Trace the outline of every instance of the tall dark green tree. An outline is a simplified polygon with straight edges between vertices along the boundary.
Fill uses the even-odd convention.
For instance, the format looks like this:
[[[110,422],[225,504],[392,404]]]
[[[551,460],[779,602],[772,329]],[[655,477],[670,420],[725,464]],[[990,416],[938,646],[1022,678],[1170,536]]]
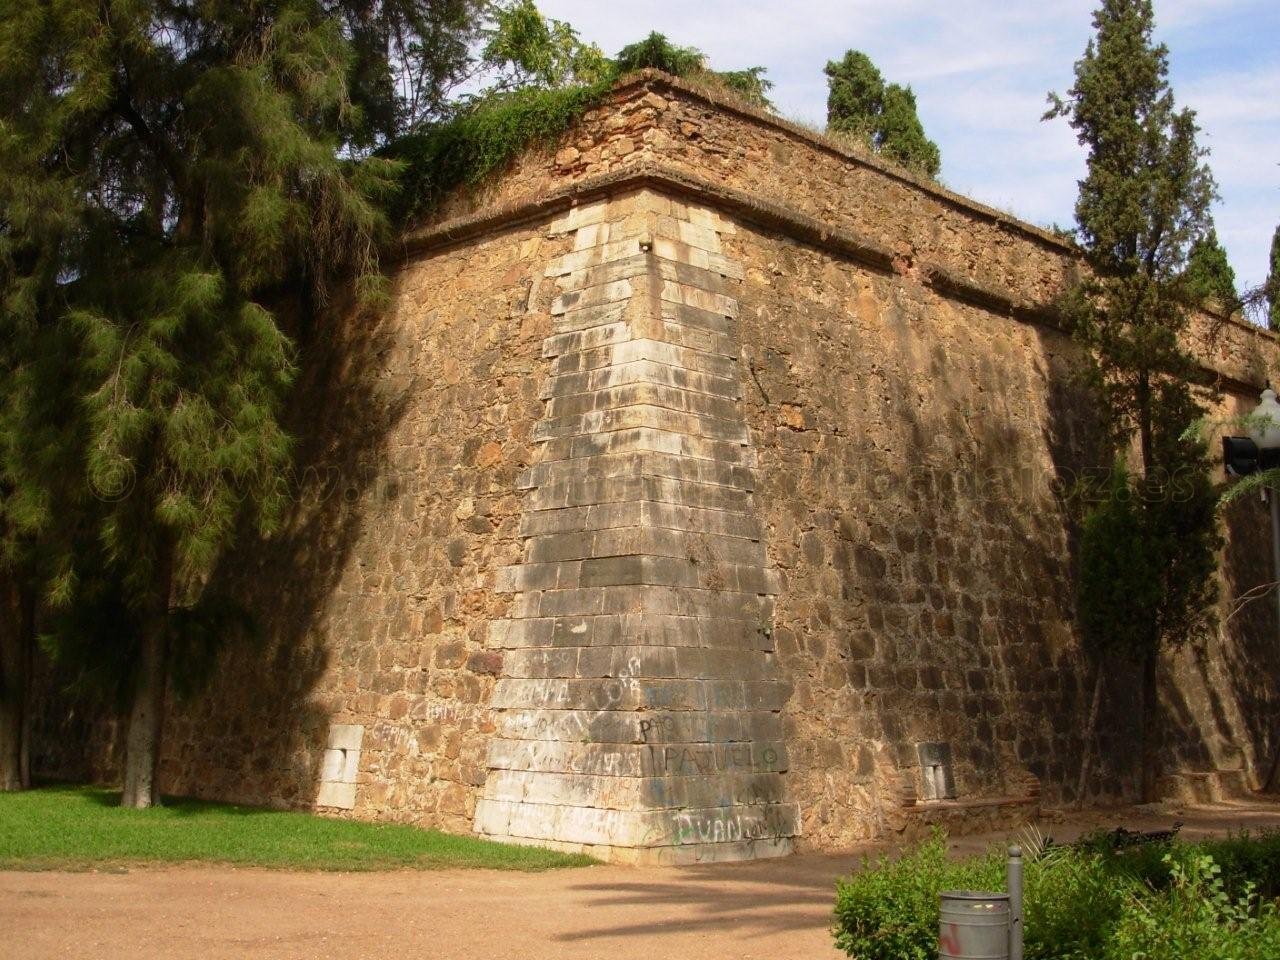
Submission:
[[[1144,607],[1100,634],[1103,658],[1125,657],[1140,668],[1142,697],[1142,790],[1148,797],[1154,789],[1159,753],[1158,657],[1163,647],[1192,639],[1211,628],[1218,536],[1205,445],[1187,433],[1204,413],[1194,388],[1201,374],[1183,339],[1189,320],[1182,277],[1193,242],[1208,232],[1215,185],[1198,142],[1194,112],[1176,107],[1168,82],[1168,49],[1153,40],[1154,21],[1151,0],[1104,0],[1093,16],[1095,34],[1075,68],[1075,82],[1065,99],[1052,95],[1048,117],[1066,117],[1088,152],[1088,166],[1076,207],[1078,234],[1094,275],[1067,298],[1067,314],[1089,359],[1084,372],[1096,392],[1115,452],[1122,457],[1136,445],[1137,471],[1123,484],[1137,511],[1114,510],[1115,483],[1102,492],[1084,529],[1122,555],[1147,555],[1152,561],[1130,572],[1145,582],[1130,585],[1131,601]],[[1079,581],[1082,623],[1105,615],[1107,593],[1089,593],[1097,578],[1086,572]],[[1116,526],[1103,537],[1097,528],[1106,522]]]
[[[1214,230],[1210,229],[1208,233],[1194,242],[1188,256],[1187,265],[1182,277],[1189,300],[1195,304],[1229,312],[1234,311],[1239,303],[1235,274]]]
[[[0,0],[0,271],[5,386],[0,391],[0,474],[9,565],[24,565],[24,543],[60,543],[48,592],[61,605],[84,599],[86,562],[71,545],[92,542],[99,580],[112,583],[129,630],[100,638],[130,670],[123,803],[142,808],[158,800],[156,766],[167,687],[185,665],[172,656],[174,633],[201,606],[207,574],[241,528],[272,531],[283,511],[290,442],[278,419],[298,362],[275,308],[296,292],[304,303],[320,303],[333,276],[350,276],[362,304],[375,304],[383,292],[377,253],[386,225],[380,204],[393,189],[399,166],[388,159],[354,159],[422,118],[441,85],[464,67],[471,3],[413,0],[207,0],[198,4],[135,0],[71,0],[55,4]]]
[[[907,168],[930,177],[936,177],[941,167],[940,152],[936,144],[927,137],[918,115],[915,96],[911,88],[885,82],[882,74],[865,53],[849,50],[841,60],[828,62],[824,70],[828,78],[828,126],[830,130],[851,135],[862,140],[873,150]]]
[[[1270,251],[1269,272],[1265,287],[1265,293],[1268,306],[1268,327],[1273,330],[1280,330],[1280,226],[1278,226],[1273,235]]]

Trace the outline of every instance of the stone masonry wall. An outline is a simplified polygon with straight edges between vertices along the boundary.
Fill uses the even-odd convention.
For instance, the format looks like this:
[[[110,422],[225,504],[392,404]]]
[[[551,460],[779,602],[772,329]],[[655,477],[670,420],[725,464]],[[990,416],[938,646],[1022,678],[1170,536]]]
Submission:
[[[232,650],[206,694],[175,709],[164,743],[162,775],[166,791],[282,807],[324,805],[325,752],[348,727],[360,727],[352,816],[403,821],[469,831],[494,727],[487,708],[503,658],[486,644],[488,622],[504,614],[511,599],[495,589],[495,570],[521,557],[519,477],[534,456],[534,429],[544,406],[537,393],[550,362],[541,356],[553,290],[541,277],[546,260],[568,250],[565,238],[549,238],[541,228],[500,231],[478,243],[405,265],[396,278],[394,309],[378,321],[345,315],[317,334],[307,366],[315,375],[299,392],[293,427],[302,445],[295,514],[282,536],[268,545],[251,545],[228,561],[218,578],[259,619],[261,643]]]
[[[435,224],[526,203],[532,198],[585,189],[602,179],[652,171],[682,177],[703,190],[720,194],[750,214],[776,210],[809,223],[820,235],[843,232],[892,261],[894,272],[919,279],[941,276],[1032,308],[1050,305],[1082,268],[1066,240],[908,173],[854,146],[654,71],[641,71],[619,85],[605,102],[585,114],[556,144],[526,153],[494,180],[476,189],[458,193],[425,230],[432,234]],[[1206,366],[1236,384],[1261,384],[1274,372],[1275,359],[1260,348],[1268,337],[1246,323],[1201,315],[1193,323],[1192,345]]]
[[[825,850],[913,830],[931,819],[972,818],[1075,799],[1091,676],[1072,629],[1072,532],[1061,495],[1080,470],[1096,466],[1091,413],[1072,386],[1073,343],[1054,324],[1050,303],[1079,266],[1058,239],[800,129],[651,74],[640,74],[548,151],[533,151],[485,188],[455,197],[436,223],[408,236],[390,313],[369,320],[336,304],[329,327],[312,335],[291,428],[300,439],[296,508],[284,535],[231,556],[214,580],[258,617],[261,640],[229,651],[207,693],[174,707],[160,772],[172,792],[410,822],[634,860],[671,862],[783,853],[795,842]],[[1220,796],[1256,783],[1276,746],[1280,666],[1271,604],[1233,605],[1266,577],[1265,523],[1255,502],[1231,509],[1219,636],[1170,656],[1161,677],[1171,792]],[[1194,345],[1226,389],[1222,412],[1246,410],[1275,356],[1272,339],[1232,321],[1198,318]],[[1134,678],[1108,677],[1098,759],[1084,797],[1098,803],[1133,795]],[[88,771],[106,777],[111,728],[72,708],[50,706],[42,731],[47,772],[78,774],[67,738],[86,740]],[[937,781],[929,757],[946,748],[953,759],[943,800],[924,800]]]
[[[776,609],[777,658],[795,691],[786,711],[791,785],[803,811],[803,834],[808,845],[840,847],[906,829],[903,794],[925,796],[916,744],[941,741],[951,745],[958,801],[1026,797],[1039,781],[1049,800],[1072,799],[1087,706],[1086,671],[1073,636],[1066,517],[1053,483],[1060,477],[1055,448],[1074,439],[1067,398],[1054,395],[1067,338],[947,301],[908,279],[883,276],[782,238],[740,228],[728,247],[745,268],[741,310],[749,419],[760,453],[759,499],[771,561],[787,579]],[[1102,764],[1090,789],[1113,796],[1123,791],[1125,770]],[[1103,754],[1115,755],[1115,738],[1108,735]]]
[[[523,563],[500,570],[498,584],[518,594],[507,619],[493,623],[490,644],[507,652],[492,704],[497,731],[489,753],[490,772],[476,815],[476,831],[490,836],[633,861],[677,863],[779,855],[790,852],[797,807],[786,801],[782,709],[788,693],[773,658],[772,607],[779,580],[767,566],[753,499],[756,457],[740,406],[736,294],[742,268],[721,253],[722,238],[735,228],[709,211],[644,191],[574,209],[549,227],[552,234],[572,231],[575,249],[547,265],[562,292],[552,305],[553,331],[543,345],[554,366],[542,390],[548,407],[535,432],[541,455],[521,483],[530,489],[521,526],[527,544]]]

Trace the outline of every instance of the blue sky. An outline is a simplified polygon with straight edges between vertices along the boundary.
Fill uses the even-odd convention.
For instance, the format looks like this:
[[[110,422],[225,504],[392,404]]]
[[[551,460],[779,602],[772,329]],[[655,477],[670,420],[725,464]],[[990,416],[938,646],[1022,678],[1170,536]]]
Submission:
[[[868,53],[890,81],[912,85],[926,130],[941,145],[944,181],[949,187],[1039,224],[1072,223],[1077,180],[1084,174],[1084,152],[1063,120],[1041,123],[1047,90],[1066,91],[1089,36],[1095,0],[767,0],[655,0],[637,5],[597,0],[539,0],[544,15],[573,23],[584,39],[598,43],[609,55],[655,28],[676,42],[701,48],[720,70],[762,64],[776,85],[771,95],[783,115],[813,123],[824,123],[826,90],[822,66],[851,47]],[[1196,109],[1222,197],[1214,217],[1242,287],[1265,279],[1270,238],[1280,219],[1280,5],[1276,0],[1156,0],[1157,37],[1171,48],[1171,79],[1177,100]]]

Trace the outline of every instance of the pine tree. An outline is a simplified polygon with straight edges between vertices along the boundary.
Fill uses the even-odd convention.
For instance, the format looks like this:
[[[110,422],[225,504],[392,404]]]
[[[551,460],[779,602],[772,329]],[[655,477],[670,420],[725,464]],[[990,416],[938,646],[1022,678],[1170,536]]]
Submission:
[[[1192,391],[1201,374],[1183,339],[1189,319],[1181,277],[1193,242],[1208,232],[1215,185],[1196,139],[1198,130],[1192,110],[1177,110],[1167,81],[1168,50],[1154,43],[1151,0],[1104,0],[1092,19],[1096,33],[1075,69],[1075,83],[1065,100],[1052,95],[1048,117],[1065,116],[1088,151],[1088,170],[1076,206],[1078,235],[1095,275],[1066,298],[1065,311],[1089,357],[1085,371],[1095,390],[1117,454],[1122,454],[1136,438],[1140,469],[1125,490],[1141,506],[1136,522],[1108,506],[1113,490],[1103,491],[1090,523],[1123,522],[1130,528],[1111,532],[1111,543],[1130,537],[1152,556],[1152,589],[1131,587],[1133,597],[1146,598],[1144,615],[1128,617],[1132,631],[1113,625],[1100,656],[1126,656],[1140,665],[1142,697],[1142,781],[1144,795],[1151,796],[1158,767],[1157,667],[1161,648],[1202,634],[1210,628],[1218,537],[1205,445],[1188,437],[1188,430],[1205,412]],[[1078,584],[1082,611],[1095,605],[1087,572]]]
[[[1230,313],[1237,309],[1239,302],[1235,274],[1230,264],[1225,250],[1219,242],[1215,230],[1210,229],[1208,233],[1194,242],[1189,253],[1186,268],[1182,276],[1188,298],[1191,303]]]
[[[828,78],[828,128],[835,132],[848,134],[862,140],[873,150],[910,169],[930,177],[936,177],[941,167],[940,152],[936,144],[928,139],[918,115],[915,97],[910,88],[886,83],[880,71],[865,53],[849,50],[841,60],[828,62],[824,70]]]
[[[123,803],[141,808],[159,800],[155,771],[167,687],[185,666],[171,657],[175,630],[201,607],[206,576],[243,523],[269,534],[285,508],[284,474],[292,446],[277,417],[296,371],[295,347],[272,308],[295,291],[318,303],[334,275],[350,274],[361,303],[375,305],[384,290],[376,256],[386,225],[379,203],[393,190],[397,163],[357,156],[420,118],[424,105],[465,60],[450,24],[464,27],[473,3],[259,0],[176,4],[139,0],[69,0],[55,5],[2,0],[0,8],[0,273],[4,331],[0,396],[0,482],[4,491],[3,534],[11,564],[25,564],[23,545],[37,538],[58,545],[49,593],[62,605],[86,600],[84,543],[94,544],[132,628],[104,639],[131,675]],[[408,70],[412,83],[398,88],[396,70]]]

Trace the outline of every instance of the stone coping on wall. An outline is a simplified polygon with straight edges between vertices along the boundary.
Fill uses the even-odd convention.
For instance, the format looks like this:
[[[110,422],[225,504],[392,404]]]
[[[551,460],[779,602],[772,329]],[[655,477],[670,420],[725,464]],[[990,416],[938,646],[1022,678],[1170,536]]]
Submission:
[[[1049,231],[946,188],[939,183],[887,162],[874,155],[806,126],[765,110],[753,107],[735,98],[655,69],[644,69],[622,78],[613,90],[616,96],[638,88],[662,90],[704,103],[718,110],[785,133],[799,141],[930,195],[969,215],[984,219],[1070,255],[1076,250],[1073,244]]]

